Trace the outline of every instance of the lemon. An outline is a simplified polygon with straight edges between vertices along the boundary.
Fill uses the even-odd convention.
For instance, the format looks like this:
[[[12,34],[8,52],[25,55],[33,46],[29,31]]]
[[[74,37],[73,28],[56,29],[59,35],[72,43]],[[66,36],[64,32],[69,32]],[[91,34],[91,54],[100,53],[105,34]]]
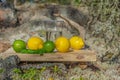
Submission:
[[[49,80],[53,80],[55,79],[51,77],[49,78],[47,79]]]
[[[58,37],[55,41],[55,44],[57,51],[62,52],[67,52],[69,49],[70,45],[69,41],[66,37],[60,36],[62,37]]]
[[[30,38],[29,38],[27,43],[27,47],[32,50],[37,50],[43,48],[43,40],[39,37],[34,36]]]
[[[74,36],[70,38],[70,47],[75,50],[78,50],[84,47],[85,44],[84,43],[83,39],[81,37],[77,36]]]

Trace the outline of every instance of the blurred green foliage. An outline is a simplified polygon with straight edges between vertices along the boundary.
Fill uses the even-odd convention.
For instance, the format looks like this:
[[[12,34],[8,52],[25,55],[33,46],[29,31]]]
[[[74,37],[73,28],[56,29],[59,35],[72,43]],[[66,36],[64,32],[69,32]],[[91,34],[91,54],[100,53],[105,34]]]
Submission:
[[[86,78],[85,78],[81,76],[82,77],[76,78],[72,78],[72,80],[90,80]]]
[[[4,72],[4,69],[0,69],[0,74]]]
[[[40,80],[40,77],[42,69],[41,70],[37,70],[37,69],[32,68],[28,70],[24,70],[23,72],[19,69],[14,69],[13,71],[13,75],[10,77],[14,80]]]

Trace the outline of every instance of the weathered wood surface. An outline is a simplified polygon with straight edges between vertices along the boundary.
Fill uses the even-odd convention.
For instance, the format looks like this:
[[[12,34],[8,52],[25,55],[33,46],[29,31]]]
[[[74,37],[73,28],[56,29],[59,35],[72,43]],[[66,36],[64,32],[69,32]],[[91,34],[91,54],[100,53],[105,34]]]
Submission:
[[[50,61],[57,62],[63,62],[61,61],[66,62],[85,62],[92,61],[96,61],[96,53],[94,51],[88,50],[79,50],[66,53],[58,53],[60,52],[52,53],[47,53],[41,56],[42,55],[36,54],[29,54],[15,53],[11,47],[10,49],[9,49],[5,52],[0,54],[0,58],[1,56],[4,60],[7,56],[8,57],[12,55],[17,55],[20,59],[20,61],[43,61],[41,62],[45,61],[50,62],[48,61],[52,62]]]

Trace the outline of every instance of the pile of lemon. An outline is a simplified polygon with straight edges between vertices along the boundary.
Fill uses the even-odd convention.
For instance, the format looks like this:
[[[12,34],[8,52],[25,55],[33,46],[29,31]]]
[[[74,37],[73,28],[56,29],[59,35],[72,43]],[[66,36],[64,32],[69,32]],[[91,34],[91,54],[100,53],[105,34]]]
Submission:
[[[79,50],[83,48],[85,44],[84,43],[83,39],[81,37],[77,36],[75,36],[71,37],[70,39],[68,39],[65,37],[60,37],[55,40],[56,49],[60,52],[68,52],[70,49],[75,50]]]
[[[82,38],[78,36],[74,36],[69,39],[63,36],[58,37],[55,41],[51,41],[49,40],[44,42],[40,37],[34,36],[32,37],[30,37],[27,42],[26,42],[22,40],[15,40],[13,43],[13,48],[16,52],[29,53],[47,53],[54,52],[55,48],[58,52],[64,53],[69,51],[70,50],[79,50],[83,48],[85,44]]]

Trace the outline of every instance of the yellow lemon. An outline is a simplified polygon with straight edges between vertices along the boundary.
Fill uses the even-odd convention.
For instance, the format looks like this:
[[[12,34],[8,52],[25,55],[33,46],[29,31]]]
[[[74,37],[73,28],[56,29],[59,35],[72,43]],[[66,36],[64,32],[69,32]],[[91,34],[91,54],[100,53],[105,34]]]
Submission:
[[[34,37],[29,38],[27,43],[27,47],[32,50],[37,50],[42,48],[43,46],[43,40],[39,37],[34,36]]]
[[[57,51],[62,52],[67,52],[69,49],[70,45],[69,41],[66,37],[60,36],[62,37],[58,37],[55,41],[55,44]]]
[[[70,38],[70,47],[75,50],[78,50],[84,47],[85,44],[84,43],[83,39],[81,37],[77,36],[74,36]]]
[[[51,77],[49,78],[47,79],[49,80],[53,80],[55,79]]]

